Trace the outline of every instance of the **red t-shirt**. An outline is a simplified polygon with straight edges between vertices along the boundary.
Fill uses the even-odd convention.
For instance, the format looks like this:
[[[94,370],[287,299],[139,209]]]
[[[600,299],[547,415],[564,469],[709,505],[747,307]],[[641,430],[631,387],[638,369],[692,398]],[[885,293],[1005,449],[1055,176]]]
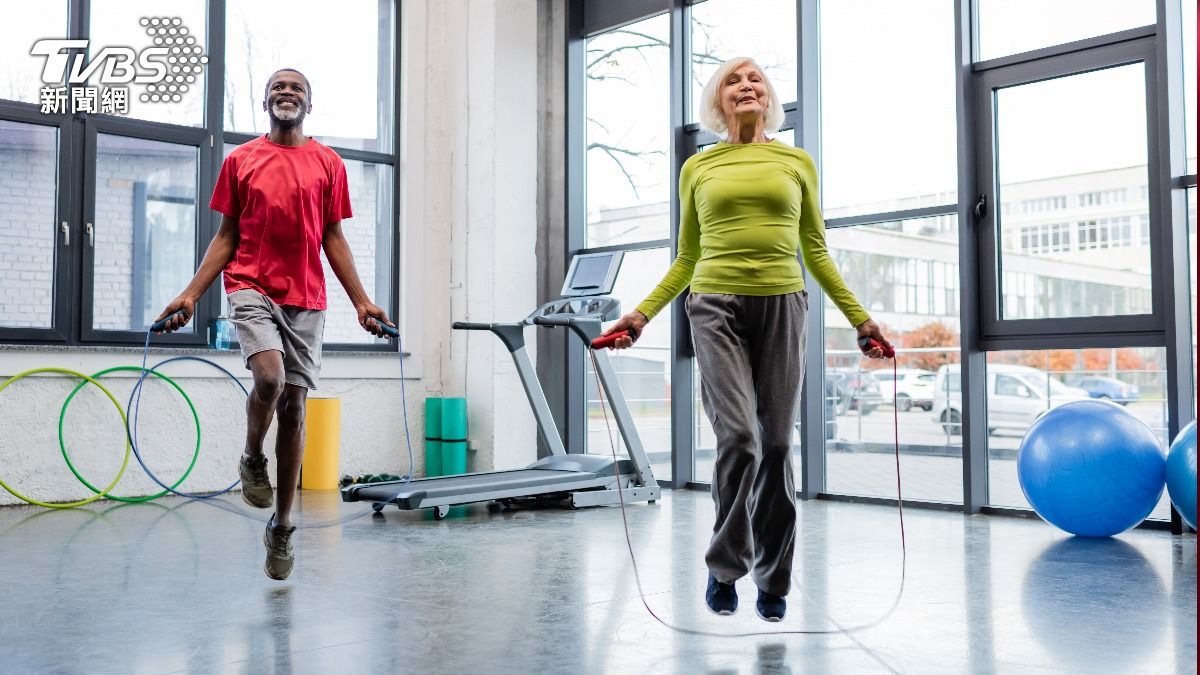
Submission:
[[[313,139],[300,146],[286,146],[273,143],[263,136],[239,146],[230,153],[222,165],[209,207],[239,221],[239,241],[233,258],[223,271],[226,294],[243,289],[253,289],[267,296],[277,304],[317,310],[327,309],[327,296],[321,258],[321,249],[325,225],[352,217],[345,165],[333,150]]]

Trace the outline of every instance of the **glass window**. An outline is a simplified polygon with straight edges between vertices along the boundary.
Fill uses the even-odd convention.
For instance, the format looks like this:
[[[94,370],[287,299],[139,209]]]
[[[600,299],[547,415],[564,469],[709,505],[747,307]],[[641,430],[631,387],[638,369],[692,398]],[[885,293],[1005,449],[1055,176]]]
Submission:
[[[204,122],[204,87],[206,79],[208,53],[205,44],[207,29],[206,1],[202,0],[181,0],[169,4],[169,12],[164,12],[164,3],[157,0],[92,0],[89,13],[89,58],[95,58],[102,48],[116,46],[128,47],[139,53],[147,47],[159,46],[172,50],[164,59],[158,58],[168,70],[165,81],[155,84],[100,85],[100,71],[89,79],[89,87],[126,87],[129,118],[186,125],[201,126]]]
[[[670,181],[670,120],[669,15],[661,15],[590,38],[586,45],[586,224],[586,248],[670,238],[669,214],[673,186]]]
[[[249,133],[267,132],[270,122],[262,107],[267,79],[279,68],[297,68],[310,80],[312,112],[305,121],[305,132],[332,146],[392,153],[393,57],[391,4],[374,0],[344,0],[331,4],[305,4],[302,21],[280,21],[278,6],[246,0],[230,0],[226,8],[225,130]]]
[[[1156,9],[1154,0],[1056,0],[1052,3],[1038,0],[977,0],[978,32],[978,60],[986,60],[1156,23]]]
[[[822,204],[826,219],[956,203],[957,166],[955,100],[954,17],[949,5],[939,0],[886,3],[857,1],[823,3],[820,20],[822,179]]]
[[[63,0],[38,3],[36,11],[20,11],[19,20],[10,7],[10,20],[0,22],[0,61],[3,65],[3,72],[0,76],[0,98],[38,104],[40,88],[48,86],[61,86],[63,74],[58,73],[56,83],[43,83],[42,76],[46,63],[44,57],[31,55],[32,44],[40,39],[66,39],[68,27],[68,2]]]
[[[58,131],[56,127],[0,121],[0,192],[0,298],[0,326],[50,328],[53,322],[56,242],[59,232],[57,197],[58,177]]]
[[[1165,449],[1167,443],[1166,353],[1164,348],[1106,348],[1094,349],[991,352],[987,354],[987,406],[986,413],[988,440],[989,504],[1030,509],[1021,489],[1016,470],[1017,451],[1028,428],[1045,411],[1075,400],[1104,399],[1117,403],[1148,425],[1160,439]],[[1149,518],[1162,520],[1169,519],[1169,503],[1166,492]],[[961,395],[956,394],[943,401],[948,410],[956,410],[961,404]]]
[[[797,42],[796,1],[792,0],[709,0],[691,8],[692,98],[691,120],[698,120],[698,105],[703,88],[721,63],[733,57],[751,57],[760,65],[784,104],[798,100],[796,69]]]
[[[198,149],[194,147],[99,133],[97,143],[92,284],[92,326],[97,329],[143,331],[190,280],[196,268],[196,185]]]
[[[656,479],[671,480],[673,474],[671,460],[671,418],[670,414],[671,370],[670,342],[672,326],[671,308],[665,308],[646,328],[634,347],[624,350],[609,350],[610,357]],[[626,251],[612,294],[622,302],[622,313],[631,311],[652,291],[670,265],[671,260],[668,248]],[[587,453],[607,455],[611,453],[610,436],[619,457],[627,452],[610,409],[601,410],[600,395],[590,358],[586,358],[585,396],[587,403]]]
[[[898,417],[900,450],[904,458],[905,497],[952,503],[962,501],[961,437],[943,427],[943,418],[956,426],[960,418],[946,415],[946,395],[958,390],[957,367],[959,359],[958,241],[956,216],[951,215],[827,230],[829,249],[846,283],[898,350],[895,382],[890,362],[865,359],[855,344],[856,333],[827,296],[824,307],[825,327],[824,337],[827,405],[826,454],[826,491],[833,493],[895,498],[895,413]]]
[[[393,189],[393,171],[390,165],[368,163],[345,159],[353,217],[341,223],[352,252],[355,266],[368,296],[374,303],[387,310],[394,324],[398,318],[390,315],[394,287],[392,261],[393,242],[395,237],[392,199]],[[368,344],[385,342],[368,333],[358,324],[357,313],[322,252],[322,259],[327,289],[328,305],[325,330],[325,343],[345,343]]]
[[[1139,63],[1002,89],[996,92],[998,203],[1002,203],[998,228],[1002,281],[1000,309],[1002,319],[1026,319],[1143,314],[1151,312],[1150,243],[1131,236],[1131,224],[1148,215],[1148,202],[1129,199],[1148,179],[1144,64]],[[1023,208],[1065,195],[1052,211]]]

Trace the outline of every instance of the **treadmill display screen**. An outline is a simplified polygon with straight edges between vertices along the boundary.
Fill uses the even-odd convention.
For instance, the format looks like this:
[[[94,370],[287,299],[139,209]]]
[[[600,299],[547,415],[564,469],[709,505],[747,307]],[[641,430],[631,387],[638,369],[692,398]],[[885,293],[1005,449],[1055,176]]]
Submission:
[[[570,284],[573,288],[581,290],[598,288],[603,285],[606,279],[612,258],[607,256],[580,258]]]
[[[571,261],[561,294],[563,298],[601,295],[611,293],[624,255],[622,251],[578,254]]]

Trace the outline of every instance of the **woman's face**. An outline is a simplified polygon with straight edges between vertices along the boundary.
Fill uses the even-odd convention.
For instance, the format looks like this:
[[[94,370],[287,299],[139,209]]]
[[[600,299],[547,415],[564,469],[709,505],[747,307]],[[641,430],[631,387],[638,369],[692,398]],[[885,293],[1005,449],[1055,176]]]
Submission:
[[[721,91],[721,108],[725,118],[740,118],[748,116],[765,116],[769,104],[767,88],[762,74],[754,64],[747,62],[730,73],[722,84]]]

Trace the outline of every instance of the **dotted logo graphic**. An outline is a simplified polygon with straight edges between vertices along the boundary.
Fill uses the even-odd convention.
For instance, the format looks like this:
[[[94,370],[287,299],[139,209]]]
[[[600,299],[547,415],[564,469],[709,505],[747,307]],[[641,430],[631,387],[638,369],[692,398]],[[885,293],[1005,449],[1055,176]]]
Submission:
[[[145,93],[138,95],[141,102],[181,102],[184,95],[196,81],[208,60],[201,46],[179,17],[142,17],[139,22],[144,27],[156,46],[166,47],[169,51],[166,58],[168,73],[159,83],[145,85]]]

